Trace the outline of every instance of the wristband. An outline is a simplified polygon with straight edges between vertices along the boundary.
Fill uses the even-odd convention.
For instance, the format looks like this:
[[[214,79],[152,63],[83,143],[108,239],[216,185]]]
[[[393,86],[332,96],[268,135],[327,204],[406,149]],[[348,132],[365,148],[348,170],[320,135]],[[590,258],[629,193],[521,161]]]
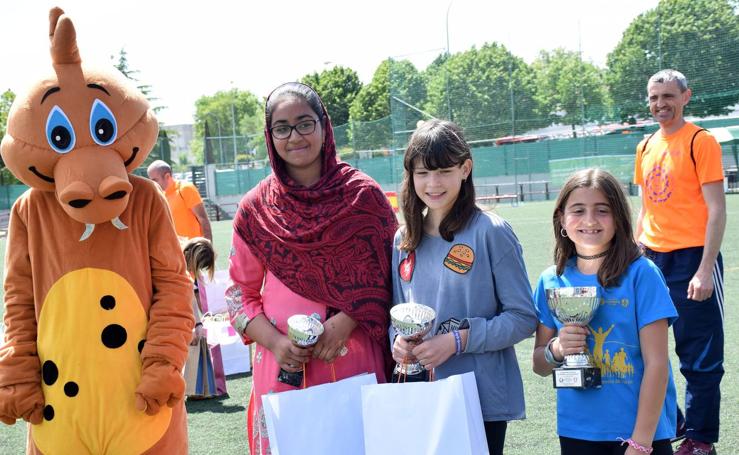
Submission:
[[[632,439],[631,438],[624,440],[625,439],[619,437],[618,439],[622,441],[621,445],[627,444],[631,447],[640,452],[646,454],[651,454],[653,450],[653,447],[649,447],[643,446]]]
[[[560,361],[556,360],[552,351],[552,345],[554,341],[558,339],[558,337],[554,337],[550,339],[545,348],[544,355],[546,362],[551,365],[555,367],[560,367],[564,364],[564,360]]]
[[[462,352],[461,340],[461,336],[458,330],[453,330],[452,333],[454,337],[455,343],[455,355],[460,355]]]

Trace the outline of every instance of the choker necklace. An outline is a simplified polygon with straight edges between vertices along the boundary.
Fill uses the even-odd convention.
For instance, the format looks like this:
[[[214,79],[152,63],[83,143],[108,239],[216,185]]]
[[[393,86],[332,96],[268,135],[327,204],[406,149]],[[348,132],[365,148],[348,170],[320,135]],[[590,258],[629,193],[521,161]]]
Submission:
[[[578,253],[576,253],[576,256],[581,259],[586,260],[591,260],[598,259],[604,257],[608,254],[608,250],[599,253],[591,256],[581,255]]]

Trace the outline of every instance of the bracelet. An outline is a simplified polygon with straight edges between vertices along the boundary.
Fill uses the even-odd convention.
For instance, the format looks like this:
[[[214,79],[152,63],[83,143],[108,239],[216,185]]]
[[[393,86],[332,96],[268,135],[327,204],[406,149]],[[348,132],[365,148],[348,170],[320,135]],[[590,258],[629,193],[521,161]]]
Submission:
[[[558,337],[554,337],[550,339],[545,348],[544,355],[546,362],[551,365],[555,367],[560,367],[564,364],[564,360],[560,361],[556,360],[552,351],[552,345],[554,341],[558,339]]]
[[[461,337],[459,331],[457,330],[453,330],[452,333],[454,337],[455,343],[455,355],[460,355],[462,351],[461,341]]]
[[[636,442],[632,439],[631,438],[624,440],[625,439],[619,437],[618,439],[622,441],[621,445],[627,444],[631,447],[640,452],[646,454],[651,454],[653,450],[653,447],[646,447]]]

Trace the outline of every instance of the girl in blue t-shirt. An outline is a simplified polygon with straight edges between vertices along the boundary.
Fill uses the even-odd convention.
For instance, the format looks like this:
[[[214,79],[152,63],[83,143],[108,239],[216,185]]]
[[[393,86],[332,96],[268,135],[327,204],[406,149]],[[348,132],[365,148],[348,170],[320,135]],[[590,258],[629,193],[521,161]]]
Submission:
[[[561,189],[553,215],[553,225],[555,237],[554,264],[540,276],[534,296],[539,316],[533,360],[534,371],[541,376],[551,375],[553,369],[562,365],[565,355],[589,352],[595,366],[600,369],[602,387],[589,389],[557,388],[558,431],[562,454],[672,454],[670,440],[675,434],[675,389],[668,357],[668,327],[677,315],[659,268],[642,255],[633,238],[629,205],[619,182],[607,171],[586,168],[570,177]],[[547,288],[595,286],[601,302],[588,326],[564,325],[554,318],[547,303]]]
[[[533,334],[537,319],[520,245],[509,224],[495,214],[483,212],[475,205],[475,191],[471,176],[473,165],[470,149],[457,125],[448,121],[430,120],[422,124],[412,135],[404,157],[404,173],[401,197],[405,226],[396,233],[393,252],[393,303],[417,302],[436,310],[436,319],[429,336],[423,342],[410,342],[402,337],[394,337],[393,356],[397,362],[411,363],[417,361],[440,379],[474,370],[489,450],[492,455],[503,454],[507,421],[525,418],[523,385],[513,345]]]

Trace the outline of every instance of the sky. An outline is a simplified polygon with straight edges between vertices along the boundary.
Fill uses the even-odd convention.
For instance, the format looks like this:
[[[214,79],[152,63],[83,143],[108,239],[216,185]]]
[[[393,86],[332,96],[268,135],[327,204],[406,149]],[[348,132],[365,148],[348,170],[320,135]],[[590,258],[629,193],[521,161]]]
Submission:
[[[249,91],[262,98],[279,84],[338,65],[354,68],[363,83],[368,83],[378,65],[388,57],[408,59],[421,70],[449,45],[451,54],[490,42],[502,43],[516,55],[531,63],[541,51],[561,47],[582,53],[584,59],[603,67],[631,20],[656,5],[658,0],[557,0],[451,0],[310,0],[234,0],[128,0],[113,2],[82,0],[16,0],[0,6],[0,92],[10,88],[17,94],[51,70],[48,49],[48,10],[55,5],[62,7],[75,24],[81,57],[86,64],[108,65],[122,48],[128,53],[129,68],[138,70],[141,82],[152,86],[153,94],[165,108],[157,116],[165,125],[192,123],[197,98],[233,88]]]

